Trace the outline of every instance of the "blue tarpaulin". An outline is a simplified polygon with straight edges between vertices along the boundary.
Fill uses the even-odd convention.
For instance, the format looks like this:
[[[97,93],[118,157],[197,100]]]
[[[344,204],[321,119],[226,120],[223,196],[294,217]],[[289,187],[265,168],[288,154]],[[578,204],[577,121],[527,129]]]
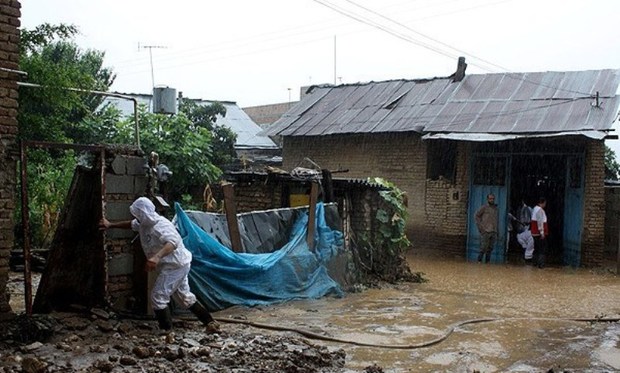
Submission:
[[[330,228],[325,221],[324,204],[318,203],[316,209],[316,218],[315,245],[311,250],[308,246],[306,240],[308,217],[307,211],[299,215],[293,224],[288,242],[282,247],[272,252],[255,254],[243,253],[236,253],[213,238],[189,218],[179,205],[175,203],[176,223],[185,245],[193,255],[193,259],[189,276],[190,287],[201,303],[213,312],[235,305],[253,306],[277,303],[295,299],[319,298],[329,294],[343,296],[340,285],[330,277],[325,265],[343,249],[343,237],[341,232]]]

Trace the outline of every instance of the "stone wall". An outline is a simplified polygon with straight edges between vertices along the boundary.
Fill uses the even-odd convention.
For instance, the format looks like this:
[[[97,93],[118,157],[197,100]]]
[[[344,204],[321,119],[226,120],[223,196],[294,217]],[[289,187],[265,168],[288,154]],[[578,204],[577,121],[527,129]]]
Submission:
[[[605,172],[604,156],[605,152],[604,141],[588,141],[585,160],[585,188],[584,211],[581,264],[588,267],[601,265],[603,261],[605,226],[605,190],[604,186]]]
[[[14,242],[13,228],[14,224],[13,215],[15,207],[16,165],[16,144],[15,140],[18,128],[17,123],[18,93],[17,84],[18,74],[8,71],[0,71],[0,318],[8,317],[11,313],[6,286],[8,279],[10,251]],[[0,0],[0,67],[4,69],[18,70],[19,55],[18,51],[20,18],[20,2],[13,0]]]

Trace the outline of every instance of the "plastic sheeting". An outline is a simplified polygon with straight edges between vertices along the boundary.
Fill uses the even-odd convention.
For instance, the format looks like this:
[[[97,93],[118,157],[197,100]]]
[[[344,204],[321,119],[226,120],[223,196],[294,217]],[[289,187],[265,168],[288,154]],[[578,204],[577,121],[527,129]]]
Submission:
[[[274,252],[253,254],[247,253],[236,253],[209,235],[188,217],[179,204],[175,204],[176,215],[175,220],[186,247],[192,252],[193,258],[189,279],[191,289],[196,295],[200,302],[213,312],[235,305],[255,306],[277,303],[295,299],[319,298],[331,294],[338,296],[344,295],[340,285],[330,277],[326,265],[343,249],[343,236],[341,232],[330,228],[325,221],[324,204],[318,203],[316,209],[316,218],[315,245],[311,251],[306,242],[308,216],[307,211],[299,215],[293,224],[288,242]]]

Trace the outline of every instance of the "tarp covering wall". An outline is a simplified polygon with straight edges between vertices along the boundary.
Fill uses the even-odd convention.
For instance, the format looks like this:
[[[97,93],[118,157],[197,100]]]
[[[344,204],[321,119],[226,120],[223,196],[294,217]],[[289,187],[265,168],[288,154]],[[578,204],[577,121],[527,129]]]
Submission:
[[[191,220],[178,204],[175,205],[176,214],[175,221],[187,248],[192,252],[193,258],[189,279],[191,288],[198,298],[209,310],[214,311],[237,305],[253,306],[277,303],[295,299],[319,298],[329,294],[341,296],[343,293],[339,284],[331,278],[327,270],[327,265],[343,248],[343,237],[340,231],[331,229],[326,223],[324,204],[318,203],[316,210],[316,218],[315,244],[312,249],[307,246],[306,239],[308,216],[307,211],[298,215],[291,228],[288,242],[273,252],[253,254],[249,253],[235,253],[212,237]]]

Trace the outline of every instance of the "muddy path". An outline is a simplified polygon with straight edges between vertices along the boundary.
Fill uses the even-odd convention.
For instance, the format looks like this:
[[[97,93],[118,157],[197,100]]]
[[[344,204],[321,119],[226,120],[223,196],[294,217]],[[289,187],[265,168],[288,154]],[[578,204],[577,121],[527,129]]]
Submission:
[[[315,340],[329,347],[342,347],[346,352],[346,370],[356,371],[375,364],[387,372],[474,372],[535,372],[539,371],[606,372],[620,371],[620,324],[616,322],[588,322],[571,319],[620,318],[620,278],[608,271],[562,268],[540,269],[523,265],[488,265],[464,262],[460,259],[438,259],[410,256],[411,269],[425,273],[428,282],[420,284],[402,284],[350,294],[340,300],[331,298],[312,301],[298,301],[276,306],[248,309],[232,309],[218,313],[220,317],[244,317],[254,322],[301,329],[333,338],[393,347],[389,348],[369,347]],[[442,342],[424,348],[407,348],[443,338],[452,326],[460,322],[483,318],[495,320],[459,326]]]
[[[7,370],[22,366],[25,358],[35,357],[47,365],[46,371],[162,371],[230,371],[351,372],[545,372],[615,372],[620,371],[620,322],[596,322],[595,319],[620,319],[620,278],[610,271],[561,268],[540,269],[523,265],[488,265],[465,262],[461,259],[409,256],[412,270],[425,273],[426,283],[405,283],[369,289],[343,297],[291,302],[267,307],[233,308],[214,314],[219,320],[234,319],[235,323],[223,324],[225,333],[219,336],[206,336],[190,322],[179,320],[176,335],[170,340],[157,334],[154,321],[106,320],[91,314],[84,323],[70,315],[60,317],[61,331],[50,342],[41,346],[28,344],[8,346],[1,353]],[[256,323],[274,326],[269,329],[248,326],[242,323]],[[490,320],[458,325],[464,321],[481,319]],[[327,339],[347,340],[358,344],[335,342]],[[20,288],[19,281],[14,278],[11,287]],[[18,296],[11,302],[19,308]],[[590,322],[574,320],[580,318],[594,320]],[[305,337],[293,331],[306,331]],[[88,359],[80,358],[86,352]]]

